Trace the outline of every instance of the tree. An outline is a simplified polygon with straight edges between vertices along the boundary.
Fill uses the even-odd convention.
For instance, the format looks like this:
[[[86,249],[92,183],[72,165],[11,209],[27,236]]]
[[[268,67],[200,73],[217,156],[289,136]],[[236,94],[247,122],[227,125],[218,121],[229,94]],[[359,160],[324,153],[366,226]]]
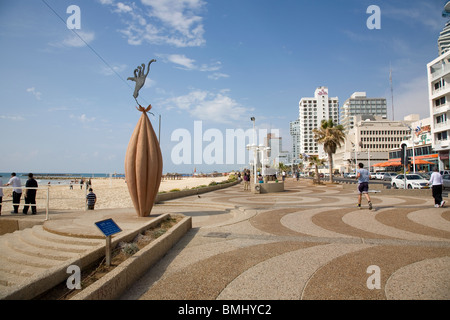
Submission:
[[[322,120],[321,127],[317,129],[313,129],[314,136],[314,140],[318,143],[323,145],[324,151],[328,154],[329,170],[330,182],[333,183],[333,154],[335,154],[338,147],[341,147],[341,145],[345,140],[345,133],[343,125],[335,125],[331,119],[327,120]]]
[[[318,169],[318,167],[324,164],[324,160],[319,158],[319,157],[315,155],[312,155],[307,158],[310,165],[314,165],[315,167],[315,177],[317,178],[317,182],[319,185],[320,181],[320,177]]]

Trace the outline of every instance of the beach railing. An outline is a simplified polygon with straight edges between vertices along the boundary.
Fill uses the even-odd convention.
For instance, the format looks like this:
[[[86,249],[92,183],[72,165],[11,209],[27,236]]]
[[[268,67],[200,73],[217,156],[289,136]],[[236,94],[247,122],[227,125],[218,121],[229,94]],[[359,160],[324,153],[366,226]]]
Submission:
[[[49,188],[48,186],[40,187],[19,187],[21,188],[16,187],[4,186],[0,186],[0,189],[21,189],[23,194],[23,190],[29,190],[33,189],[34,190],[45,189],[46,191],[46,202],[45,206],[46,210],[46,219],[44,220],[48,220],[49,216]],[[3,208],[3,203],[11,201],[12,205],[12,206],[19,205],[28,206],[33,207],[34,205],[37,209],[37,201],[36,204],[25,203],[23,198],[23,202],[19,203],[14,203],[12,199],[10,200],[6,200],[4,199],[5,195],[3,195],[3,199],[1,204]],[[22,196],[21,199],[22,201]]]

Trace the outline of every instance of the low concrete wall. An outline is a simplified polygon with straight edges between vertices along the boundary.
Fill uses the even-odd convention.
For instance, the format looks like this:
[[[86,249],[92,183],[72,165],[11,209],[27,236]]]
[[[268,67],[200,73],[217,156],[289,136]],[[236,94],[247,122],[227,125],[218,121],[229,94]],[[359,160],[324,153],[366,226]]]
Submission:
[[[192,227],[192,217],[185,217],[176,225],[163,235],[155,240],[119,265],[112,271],[76,295],[70,300],[111,300],[119,298],[122,293],[137,280],[152,266],[161,258],[166,254],[168,250],[174,246]]]
[[[266,183],[258,184],[260,187],[261,193],[266,193],[283,192],[284,190],[284,182],[279,182],[277,183]]]
[[[201,194],[233,186],[239,183],[241,183],[240,182],[236,180],[236,181],[228,183],[213,185],[215,186],[209,186],[200,188],[183,190],[158,194],[155,200],[155,203],[158,203],[175,199],[190,196]]]

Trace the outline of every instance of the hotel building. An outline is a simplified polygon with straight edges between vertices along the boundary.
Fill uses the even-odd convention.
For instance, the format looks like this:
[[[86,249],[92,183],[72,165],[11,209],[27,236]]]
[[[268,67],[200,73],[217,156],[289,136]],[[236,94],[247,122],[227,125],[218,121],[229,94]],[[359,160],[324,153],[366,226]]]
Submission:
[[[339,103],[337,97],[329,97],[328,92],[328,88],[322,86],[315,89],[314,97],[302,98],[299,103],[299,132],[297,136],[298,141],[295,141],[293,135],[293,143],[298,143],[295,148],[296,152],[298,149],[298,154],[317,155],[321,158],[326,158],[327,154],[323,150],[323,146],[315,142],[314,138],[313,129],[320,128],[322,120],[327,120],[332,119],[335,124],[339,124],[339,113],[338,115]]]

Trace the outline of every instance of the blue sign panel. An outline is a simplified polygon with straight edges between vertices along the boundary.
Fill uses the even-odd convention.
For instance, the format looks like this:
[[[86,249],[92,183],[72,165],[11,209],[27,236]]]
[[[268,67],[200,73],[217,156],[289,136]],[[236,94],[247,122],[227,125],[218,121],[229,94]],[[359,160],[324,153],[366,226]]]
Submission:
[[[122,231],[116,223],[111,219],[107,219],[95,223],[95,224],[105,236],[109,236]]]

